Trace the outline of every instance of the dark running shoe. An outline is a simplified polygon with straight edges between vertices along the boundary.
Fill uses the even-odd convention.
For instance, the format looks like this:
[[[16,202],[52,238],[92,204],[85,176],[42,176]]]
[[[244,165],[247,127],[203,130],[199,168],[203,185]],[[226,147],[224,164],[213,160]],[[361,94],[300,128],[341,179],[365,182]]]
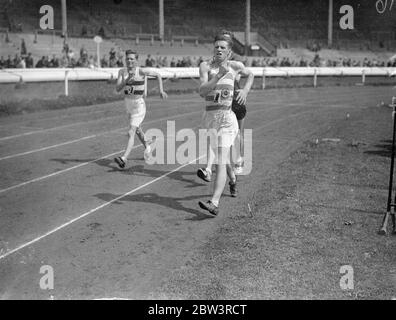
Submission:
[[[219,212],[219,210],[217,206],[215,206],[210,200],[206,202],[199,201],[199,206],[203,209],[208,211],[211,215],[216,216]]]
[[[231,197],[237,197],[237,193],[238,193],[236,186],[237,182],[235,180],[235,183],[232,183],[230,180],[229,184]]]
[[[205,169],[207,168],[201,168],[197,170],[197,176],[203,180],[207,182],[211,182],[211,172],[207,170]]]
[[[125,162],[121,157],[118,157],[114,158],[114,160],[121,169],[125,168],[126,163]]]

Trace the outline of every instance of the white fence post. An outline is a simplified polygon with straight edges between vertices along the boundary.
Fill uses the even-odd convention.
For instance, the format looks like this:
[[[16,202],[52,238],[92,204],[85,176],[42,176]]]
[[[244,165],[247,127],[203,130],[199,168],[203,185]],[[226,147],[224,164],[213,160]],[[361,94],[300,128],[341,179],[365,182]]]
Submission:
[[[266,81],[265,68],[263,68],[262,77],[262,89],[264,90],[266,86]]]
[[[65,96],[68,96],[69,92],[68,83],[69,70],[66,70],[65,73]]]
[[[144,97],[147,97],[147,91],[148,93],[147,88],[147,76],[145,76],[144,81],[145,85],[144,92]]]
[[[317,85],[317,70],[315,67],[314,72],[314,86],[316,89]]]

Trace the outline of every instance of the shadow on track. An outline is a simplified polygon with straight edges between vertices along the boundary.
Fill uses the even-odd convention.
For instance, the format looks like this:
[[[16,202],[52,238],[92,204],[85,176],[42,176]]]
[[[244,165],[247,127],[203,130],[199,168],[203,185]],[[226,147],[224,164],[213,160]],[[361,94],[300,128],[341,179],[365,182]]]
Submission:
[[[371,150],[363,152],[366,154],[375,155],[376,155],[384,157],[391,157],[392,145],[392,140],[383,140],[379,143],[381,144],[374,145],[374,147],[380,149],[378,150]]]
[[[92,159],[59,159],[55,158],[50,161],[55,161],[63,164],[72,163],[84,163],[91,162],[95,163],[100,166],[108,168],[108,173],[113,173],[137,176],[147,176],[155,178],[159,177],[169,172],[170,171],[166,171],[150,169],[151,166],[142,164],[134,165],[130,166],[125,169],[119,169],[112,159],[102,159],[95,161]],[[171,179],[187,183],[186,188],[190,188],[204,186],[205,184],[201,182],[197,182],[196,174],[195,170],[193,171],[176,171],[168,175],[167,177],[171,178]],[[183,176],[195,176],[190,178],[186,178]],[[133,159],[129,162],[136,161],[143,161],[141,160],[135,160]]]
[[[142,194],[132,195],[127,195],[118,200],[113,203],[116,204],[121,204],[126,201],[147,203],[161,205],[170,208],[174,210],[186,212],[196,216],[192,218],[187,218],[184,220],[197,221],[204,220],[214,218],[205,214],[200,211],[193,209],[184,207],[181,203],[181,201],[186,201],[190,200],[203,199],[211,195],[201,195],[181,197],[180,198],[174,197],[164,197],[154,193],[146,193]],[[100,193],[93,196],[108,202],[114,200],[122,195],[118,195],[109,193]]]

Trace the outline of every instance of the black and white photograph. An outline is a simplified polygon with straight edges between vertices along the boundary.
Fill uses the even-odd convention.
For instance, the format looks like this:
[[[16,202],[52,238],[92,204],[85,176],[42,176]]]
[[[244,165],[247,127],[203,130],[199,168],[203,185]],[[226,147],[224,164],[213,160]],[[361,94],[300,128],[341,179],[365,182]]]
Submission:
[[[395,165],[396,140],[396,0],[0,0],[0,300],[116,300],[145,301],[139,319],[223,316],[241,319],[250,318],[249,301],[298,300],[396,300],[396,190]]]

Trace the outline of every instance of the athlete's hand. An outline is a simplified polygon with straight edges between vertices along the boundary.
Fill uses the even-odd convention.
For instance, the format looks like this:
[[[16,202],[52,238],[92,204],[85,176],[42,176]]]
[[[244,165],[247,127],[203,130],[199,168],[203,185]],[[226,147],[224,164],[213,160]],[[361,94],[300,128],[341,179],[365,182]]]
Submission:
[[[243,90],[237,90],[237,95],[236,100],[239,104],[243,105],[246,104],[248,92],[246,90],[242,89]]]
[[[163,99],[167,99],[168,97],[167,93],[163,91],[161,92],[160,93],[160,97]]]

